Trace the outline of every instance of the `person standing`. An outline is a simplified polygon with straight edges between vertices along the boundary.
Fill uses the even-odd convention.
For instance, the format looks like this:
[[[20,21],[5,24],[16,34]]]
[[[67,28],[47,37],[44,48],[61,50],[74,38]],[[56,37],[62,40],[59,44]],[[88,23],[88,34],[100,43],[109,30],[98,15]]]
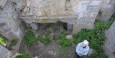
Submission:
[[[76,54],[74,58],[83,58],[83,56],[87,55],[89,51],[89,42],[86,40],[84,40],[84,41],[80,43],[76,46],[76,50],[75,54]]]

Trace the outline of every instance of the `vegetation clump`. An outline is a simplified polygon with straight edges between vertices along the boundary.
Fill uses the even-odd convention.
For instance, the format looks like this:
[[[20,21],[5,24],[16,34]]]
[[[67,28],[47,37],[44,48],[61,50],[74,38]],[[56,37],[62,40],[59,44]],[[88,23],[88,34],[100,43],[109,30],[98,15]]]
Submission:
[[[28,46],[30,46],[34,44],[37,40],[36,36],[35,35],[32,31],[31,32],[30,30],[26,32],[24,38],[24,43]]]
[[[11,46],[15,46],[17,44],[18,40],[17,39],[13,39],[11,42]]]
[[[22,52],[21,55],[16,56],[16,58],[31,58],[26,52]]]
[[[0,45],[6,46],[7,42],[7,41],[6,37],[2,36],[0,36]]]
[[[50,39],[43,35],[39,35],[38,34],[37,39],[45,45],[47,45],[52,41]]]
[[[67,47],[72,45],[72,41],[68,40],[66,37],[66,35],[62,34],[61,34],[58,39],[58,41],[62,48],[63,47]]]

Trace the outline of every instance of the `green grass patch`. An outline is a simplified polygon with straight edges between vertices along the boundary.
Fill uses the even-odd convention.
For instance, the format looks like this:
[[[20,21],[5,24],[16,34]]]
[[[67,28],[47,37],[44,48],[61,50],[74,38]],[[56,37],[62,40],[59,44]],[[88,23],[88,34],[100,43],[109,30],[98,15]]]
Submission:
[[[72,45],[72,41],[68,40],[66,37],[66,35],[62,34],[61,34],[58,39],[58,43],[62,46],[60,47],[67,47]]]
[[[30,46],[34,44],[37,40],[36,36],[35,35],[32,31],[31,32],[30,30],[26,32],[24,38],[24,43],[28,46]]]
[[[31,58],[26,52],[22,52],[21,55],[16,56],[16,58]]]
[[[37,39],[45,45],[47,45],[52,41],[44,35],[39,35],[38,34]]]
[[[17,44],[18,40],[19,39],[13,39],[11,42],[11,46],[15,46]]]
[[[115,52],[112,53],[115,55]]]
[[[115,20],[115,17],[111,17],[108,23],[111,25]]]
[[[6,46],[7,41],[6,37],[2,36],[0,36],[0,45]]]

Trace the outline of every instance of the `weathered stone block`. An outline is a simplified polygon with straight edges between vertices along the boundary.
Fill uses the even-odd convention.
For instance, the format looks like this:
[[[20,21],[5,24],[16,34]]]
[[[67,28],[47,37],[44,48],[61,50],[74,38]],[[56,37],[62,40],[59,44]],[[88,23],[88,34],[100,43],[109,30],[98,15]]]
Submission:
[[[115,11],[115,0],[104,0],[102,5],[100,9],[101,14],[100,12],[99,15],[100,16],[96,17],[104,21],[108,21],[112,15]]]
[[[0,0],[0,8],[3,8],[5,5],[7,1],[8,0]]]
[[[38,29],[38,25],[35,23],[30,23],[30,27],[31,26],[33,30],[37,30]]]
[[[114,32],[115,28],[115,22],[114,22],[109,29],[105,32],[106,36],[106,40],[104,44],[104,49],[107,54],[109,57],[107,58],[115,58],[115,55],[112,53],[115,52],[115,30]]]
[[[10,51],[4,47],[0,45],[0,58],[11,58],[11,54],[12,55]]]

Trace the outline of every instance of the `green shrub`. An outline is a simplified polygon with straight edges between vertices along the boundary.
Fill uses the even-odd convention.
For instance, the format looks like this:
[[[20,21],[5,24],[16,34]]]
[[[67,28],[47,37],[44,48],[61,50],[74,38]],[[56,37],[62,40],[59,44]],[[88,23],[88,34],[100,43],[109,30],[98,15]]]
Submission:
[[[37,40],[35,34],[31,31],[27,31],[25,34],[24,39],[24,43],[28,46],[30,46],[34,44]]]
[[[48,37],[47,39],[45,35],[43,36],[44,35],[39,35],[38,34],[37,39],[45,45],[48,45],[51,41]]]
[[[102,31],[108,28],[110,26],[108,24],[101,20],[96,20],[94,24],[95,25],[95,29]]]
[[[72,44],[72,42],[66,38],[66,35],[62,34],[61,34],[58,39],[60,39],[58,41],[61,46],[61,47],[65,47],[73,45]]]
[[[20,53],[23,55],[19,55],[15,57],[17,58],[32,58],[25,52]]]
[[[115,17],[111,17],[108,23],[109,27],[110,27],[113,22],[115,21]]]
[[[107,54],[106,56],[105,53],[101,52],[96,52],[89,57],[87,58],[108,58]]]
[[[1,36],[0,37],[0,45],[6,46],[7,39],[5,38],[7,37]]]
[[[52,29],[50,28],[49,27],[46,31],[46,34],[48,35],[45,35],[47,39],[53,40],[54,38],[55,40],[55,37]]]
[[[15,46],[17,44],[18,40],[17,39],[13,39],[11,42],[11,46]]]
[[[115,52],[112,53],[115,55]]]

